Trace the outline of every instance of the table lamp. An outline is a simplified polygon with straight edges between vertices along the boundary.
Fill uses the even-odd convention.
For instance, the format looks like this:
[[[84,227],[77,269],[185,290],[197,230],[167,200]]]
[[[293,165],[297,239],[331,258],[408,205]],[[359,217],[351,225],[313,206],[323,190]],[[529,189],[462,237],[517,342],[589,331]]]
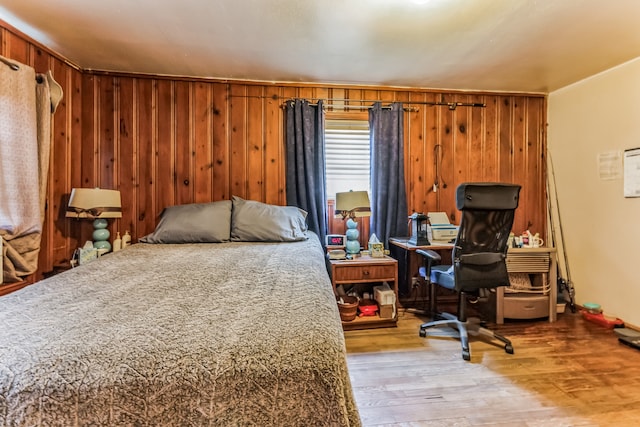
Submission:
[[[103,189],[97,188],[73,188],[71,194],[66,212],[66,217],[74,217],[80,219],[94,219],[93,224],[94,230],[92,235],[94,248],[99,249],[106,249],[107,252],[111,250],[111,245],[108,240],[110,236],[108,228],[107,218],[119,218],[122,216],[121,209],[121,201],[120,192],[116,190]]]
[[[355,219],[357,217],[367,217],[371,215],[370,203],[367,191],[350,191],[348,192],[336,193],[336,216],[341,217],[347,220],[347,230],[345,234],[347,238],[346,247],[346,252],[352,255],[360,253],[359,233]]]

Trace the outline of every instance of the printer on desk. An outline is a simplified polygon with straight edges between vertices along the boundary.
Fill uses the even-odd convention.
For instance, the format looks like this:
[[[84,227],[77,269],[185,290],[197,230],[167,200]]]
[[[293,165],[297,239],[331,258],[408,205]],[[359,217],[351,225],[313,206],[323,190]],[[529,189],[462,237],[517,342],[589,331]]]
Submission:
[[[429,220],[428,237],[431,242],[450,242],[455,240],[457,236],[459,227],[450,223],[447,214],[443,212],[430,212],[428,214]]]

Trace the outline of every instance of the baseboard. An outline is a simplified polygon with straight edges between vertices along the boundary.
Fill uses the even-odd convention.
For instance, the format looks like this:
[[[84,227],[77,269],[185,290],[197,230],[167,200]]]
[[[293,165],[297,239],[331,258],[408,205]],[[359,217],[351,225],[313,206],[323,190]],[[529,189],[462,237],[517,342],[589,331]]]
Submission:
[[[22,282],[17,282],[9,284],[4,284],[0,285],[0,296],[2,296],[13,292],[25,287],[29,285],[30,283],[26,281],[20,281]]]

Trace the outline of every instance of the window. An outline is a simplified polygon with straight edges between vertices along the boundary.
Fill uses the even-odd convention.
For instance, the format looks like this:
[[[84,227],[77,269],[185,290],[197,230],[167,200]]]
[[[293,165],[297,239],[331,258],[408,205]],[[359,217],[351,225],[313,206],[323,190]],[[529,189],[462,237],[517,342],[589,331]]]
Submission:
[[[362,190],[370,191],[370,136],[368,119],[340,118],[336,117],[325,119],[325,162],[327,189],[326,195],[328,199],[335,199],[335,193],[340,192]]]

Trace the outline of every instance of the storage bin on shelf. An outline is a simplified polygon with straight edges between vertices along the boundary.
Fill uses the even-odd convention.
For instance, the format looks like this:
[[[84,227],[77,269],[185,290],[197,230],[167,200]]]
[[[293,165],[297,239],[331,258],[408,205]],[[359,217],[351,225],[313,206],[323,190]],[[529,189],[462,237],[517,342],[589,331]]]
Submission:
[[[337,297],[338,306],[341,320],[344,321],[352,321],[356,318],[359,302],[357,297],[351,296],[345,296],[341,297]]]
[[[374,316],[378,311],[378,306],[374,300],[368,299],[361,299],[358,306],[359,316]]]
[[[381,285],[374,287],[374,298],[378,304],[379,308],[379,317],[382,318],[387,318],[387,319],[395,317],[395,312],[396,296],[394,291],[390,287],[388,283],[385,282]]]

